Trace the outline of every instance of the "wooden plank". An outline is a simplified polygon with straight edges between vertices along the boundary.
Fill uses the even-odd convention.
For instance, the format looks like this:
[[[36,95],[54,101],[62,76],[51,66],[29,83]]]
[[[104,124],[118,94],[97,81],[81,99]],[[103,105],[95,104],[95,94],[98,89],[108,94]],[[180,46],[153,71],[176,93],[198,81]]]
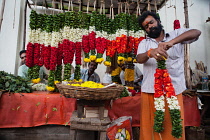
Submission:
[[[91,123],[89,124],[94,125],[101,125],[101,120],[98,118],[89,118],[91,119]]]
[[[81,124],[90,124],[91,120],[91,118],[81,118],[80,120]]]
[[[103,119],[104,117],[104,108],[105,110],[104,106],[100,106],[99,109],[99,119]]]
[[[97,131],[106,131],[107,130],[107,126],[100,126],[96,125],[82,124],[71,124],[71,127],[69,128],[74,129],[84,130]]]
[[[106,132],[100,132],[100,140],[106,140]]]
[[[109,118],[110,117],[107,117],[101,120],[101,125],[104,125],[102,126],[110,124],[111,122]]]
[[[76,140],[76,136],[77,132],[76,130],[70,129],[70,140]]]
[[[78,118],[77,113],[78,112],[74,111],[70,119],[70,123],[73,124],[78,124],[76,123],[80,122],[81,118]]]

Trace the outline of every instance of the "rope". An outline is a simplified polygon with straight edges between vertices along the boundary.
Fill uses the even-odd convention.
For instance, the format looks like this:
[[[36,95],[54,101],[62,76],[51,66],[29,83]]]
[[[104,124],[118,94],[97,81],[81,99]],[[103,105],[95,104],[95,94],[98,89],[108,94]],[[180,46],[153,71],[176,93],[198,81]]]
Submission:
[[[71,0],[69,0],[68,7],[68,11],[70,11],[70,3],[71,5],[70,1]]]
[[[151,11],[150,2],[149,0],[148,1],[148,6],[147,10],[150,11]]]
[[[79,6],[79,11],[81,11],[81,0],[78,0]]]
[[[71,11],[73,11],[73,4],[72,0],[71,1]]]
[[[90,0],[88,0],[87,5],[87,13],[89,13],[89,6]]]
[[[96,0],[94,2],[94,11],[96,11]]]

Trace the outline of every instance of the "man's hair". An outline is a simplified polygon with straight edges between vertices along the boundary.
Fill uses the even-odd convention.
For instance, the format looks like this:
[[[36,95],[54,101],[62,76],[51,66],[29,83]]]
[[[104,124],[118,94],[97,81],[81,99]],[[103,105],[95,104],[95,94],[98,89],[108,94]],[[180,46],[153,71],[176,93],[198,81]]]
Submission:
[[[92,62],[96,63],[97,67],[98,65],[98,63],[94,61],[92,61],[88,63],[88,67],[91,63]]]
[[[146,12],[142,12],[144,13],[138,17],[138,21],[139,25],[143,30],[144,28],[142,25],[142,24],[147,17],[150,16],[154,17],[157,21],[160,21],[160,18],[156,13],[148,11],[144,11]]]
[[[26,53],[26,50],[22,50],[19,52],[19,56],[20,56],[24,53]]]

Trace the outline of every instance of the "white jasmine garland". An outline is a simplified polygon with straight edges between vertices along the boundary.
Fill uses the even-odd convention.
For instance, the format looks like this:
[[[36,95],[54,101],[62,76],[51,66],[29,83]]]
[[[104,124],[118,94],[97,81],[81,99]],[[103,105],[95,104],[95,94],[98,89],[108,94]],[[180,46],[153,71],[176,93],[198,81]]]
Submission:
[[[165,105],[164,100],[164,96],[163,95],[158,98],[154,98],[155,102],[154,100],[154,105],[156,110],[160,110],[164,112],[165,112]]]
[[[52,33],[47,33],[46,31],[45,36],[45,43],[44,43],[46,46],[51,45],[52,35]]]
[[[169,103],[168,107],[172,110],[175,109],[180,110],[180,108],[178,100],[176,96],[171,96],[171,98],[166,98],[167,100],[168,105]]]

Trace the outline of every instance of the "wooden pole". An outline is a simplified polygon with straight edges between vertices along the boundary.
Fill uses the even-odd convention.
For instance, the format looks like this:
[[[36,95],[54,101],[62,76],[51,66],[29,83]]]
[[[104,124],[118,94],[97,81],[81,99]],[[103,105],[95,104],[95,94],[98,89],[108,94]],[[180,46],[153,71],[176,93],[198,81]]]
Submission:
[[[5,0],[2,0],[2,6],[0,16],[0,30],[1,32],[1,27],[3,19],[4,10],[5,4]]]
[[[28,0],[25,1],[24,14],[24,20],[23,18],[24,22],[24,26],[23,29],[24,27],[23,38],[23,43],[22,50],[26,49],[25,48],[26,34],[26,20],[27,8]]]
[[[188,89],[192,89],[191,80],[190,70],[189,59],[189,54],[190,48],[189,50],[189,45],[186,44],[184,48],[184,69],[185,73],[186,85]],[[186,28],[189,28],[189,24],[188,11],[188,7],[187,0],[184,0],[184,10],[185,20],[185,24]]]

